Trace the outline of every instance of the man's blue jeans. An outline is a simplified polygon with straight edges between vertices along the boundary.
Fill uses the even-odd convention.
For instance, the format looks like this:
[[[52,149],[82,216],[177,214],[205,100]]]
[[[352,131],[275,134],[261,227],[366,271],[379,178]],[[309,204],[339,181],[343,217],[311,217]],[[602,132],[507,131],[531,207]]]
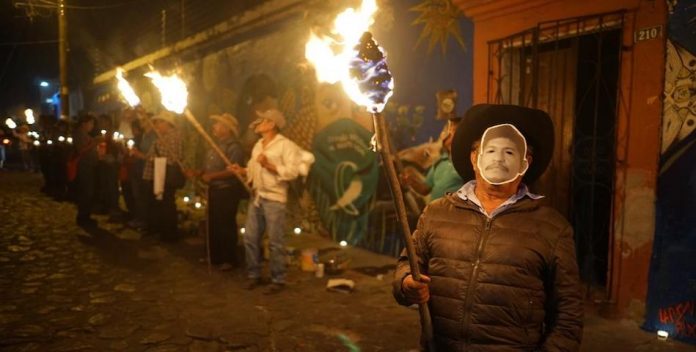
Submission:
[[[286,258],[284,229],[285,225],[286,204],[261,198],[256,206],[251,198],[249,202],[244,237],[245,253],[248,273],[248,277],[252,279],[260,278],[261,274],[262,254],[262,241],[264,230],[267,230],[269,236],[270,258],[270,269],[272,282],[281,284],[285,283],[286,275]]]

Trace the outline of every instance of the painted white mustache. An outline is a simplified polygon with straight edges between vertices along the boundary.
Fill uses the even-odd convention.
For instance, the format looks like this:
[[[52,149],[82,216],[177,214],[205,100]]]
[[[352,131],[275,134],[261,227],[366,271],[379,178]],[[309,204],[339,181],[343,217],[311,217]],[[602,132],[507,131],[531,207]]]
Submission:
[[[500,169],[506,172],[509,172],[509,169],[503,165],[501,164],[494,164],[489,166],[484,170]]]

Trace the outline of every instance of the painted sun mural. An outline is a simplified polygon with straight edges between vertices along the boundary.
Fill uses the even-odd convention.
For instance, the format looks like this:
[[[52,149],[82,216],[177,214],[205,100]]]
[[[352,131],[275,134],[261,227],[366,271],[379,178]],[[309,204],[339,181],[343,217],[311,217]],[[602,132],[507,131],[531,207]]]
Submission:
[[[453,38],[463,50],[466,47],[460,27],[459,20],[462,15],[459,9],[449,0],[424,0],[417,5],[410,8],[410,11],[418,12],[419,16],[411,24],[415,26],[423,25],[419,38],[415,46],[418,48],[426,39],[428,42],[428,55],[432,52],[435,47],[439,45],[442,55],[447,53],[449,38]]]

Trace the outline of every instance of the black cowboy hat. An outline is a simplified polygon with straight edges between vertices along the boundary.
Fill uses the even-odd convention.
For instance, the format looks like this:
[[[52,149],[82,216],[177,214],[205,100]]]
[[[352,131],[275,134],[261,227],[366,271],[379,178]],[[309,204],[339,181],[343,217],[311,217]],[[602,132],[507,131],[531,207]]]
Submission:
[[[451,147],[452,161],[456,170],[465,182],[474,179],[474,171],[470,159],[471,146],[475,141],[480,140],[485,130],[490,127],[501,124],[512,124],[525,136],[527,143],[533,150],[533,159],[529,168],[522,179],[526,183],[532,183],[542,175],[550,162],[553,153],[554,143],[554,126],[550,117],[545,111],[514,105],[479,104],[472,107],[467,111],[463,119],[458,125]]]

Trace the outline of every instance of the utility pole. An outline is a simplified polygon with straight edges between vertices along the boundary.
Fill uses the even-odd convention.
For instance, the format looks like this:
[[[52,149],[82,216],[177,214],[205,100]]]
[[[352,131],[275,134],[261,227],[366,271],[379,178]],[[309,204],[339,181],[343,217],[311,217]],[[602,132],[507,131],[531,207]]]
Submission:
[[[68,58],[67,24],[65,0],[58,0],[58,15],[59,37],[59,59],[60,81],[60,114],[59,118],[70,118],[69,103],[68,70],[67,62]]]

